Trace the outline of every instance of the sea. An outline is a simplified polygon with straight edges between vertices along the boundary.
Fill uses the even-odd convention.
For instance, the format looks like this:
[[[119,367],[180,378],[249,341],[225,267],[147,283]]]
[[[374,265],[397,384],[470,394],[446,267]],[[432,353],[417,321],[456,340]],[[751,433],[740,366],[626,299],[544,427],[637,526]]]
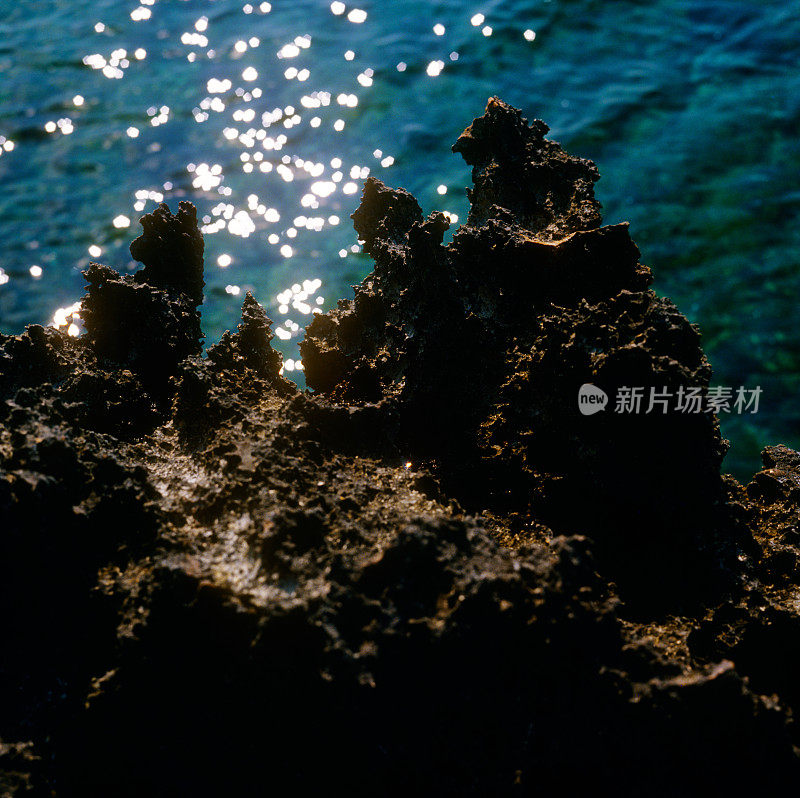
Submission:
[[[273,319],[287,375],[303,384],[298,342],[314,313],[328,310],[372,269],[349,220],[368,174],[414,193],[425,211],[449,212],[454,230],[466,219],[469,167],[449,147],[494,94],[544,122],[568,152],[595,160],[603,177],[596,187],[608,224],[626,220],[661,293],[703,329],[703,344],[714,369],[712,384],[734,391],[760,389],[758,407],[720,414],[723,433],[733,444],[724,467],[744,479],[758,469],[763,446],[780,442],[800,448],[800,2],[796,0],[450,0],[439,2],[356,0],[352,2],[194,0],[0,0],[0,332],[19,333],[29,323],[52,324],[79,336],[83,270],[92,259],[123,270],[136,268],[127,249],[142,216],[164,201],[174,209],[182,198],[196,203],[205,234],[207,290],[202,312],[207,344],[237,324],[245,291],[251,291]]]

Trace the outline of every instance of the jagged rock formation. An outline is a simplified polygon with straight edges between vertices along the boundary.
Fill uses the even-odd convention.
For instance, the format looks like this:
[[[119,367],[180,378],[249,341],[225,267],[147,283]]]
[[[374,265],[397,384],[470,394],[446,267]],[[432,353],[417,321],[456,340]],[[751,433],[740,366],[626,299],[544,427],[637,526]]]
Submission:
[[[0,788],[13,795],[124,796],[322,794],[381,795],[640,795],[775,794],[798,780],[798,596],[800,541],[800,454],[779,446],[764,451],[765,467],[746,488],[719,472],[726,446],[714,417],[704,414],[580,415],[577,387],[591,381],[613,398],[623,386],[707,387],[710,371],[695,329],[668,300],[657,297],[625,225],[603,227],[592,189],[598,171],[544,138],[547,128],[494,98],[453,147],[473,166],[472,212],[446,248],[442,213],[424,219],[413,196],[369,179],[353,222],[376,266],[350,299],[312,323],[301,347],[311,394],[284,380],[266,313],[248,294],[240,326],[201,356],[202,244],[192,207],[183,202],[176,217],[164,206],[143,219],[144,234],[130,249],[146,267],[131,277],[92,263],[83,313],[88,333],[77,340],[35,325],[19,337],[0,337],[0,667]]]
[[[686,588],[697,591],[713,577],[701,561],[705,540],[715,534],[721,490],[719,471],[725,449],[715,417],[703,414],[580,415],[575,398],[582,383],[594,383],[613,397],[621,386],[707,387],[711,371],[699,343],[699,333],[670,302],[647,290],[652,278],[624,224],[599,228],[599,204],[593,199],[594,164],[567,156],[557,144],[542,139],[547,127],[539,121],[528,127],[519,111],[492,99],[484,116],[473,123],[454,145],[473,166],[472,221],[458,230],[449,246],[440,245],[447,223],[440,213],[424,221],[416,201],[404,190],[389,190],[373,177],[367,181],[361,208],[354,215],[355,226],[376,269],[336,311],[316,318],[301,346],[308,385],[338,401],[350,403],[391,402],[397,407],[395,436],[417,457],[434,460],[447,490],[474,513],[489,508],[536,518],[560,533],[589,532],[608,553],[616,577],[652,586],[651,566],[663,580],[665,556],[683,573],[671,591],[658,584],[658,600],[680,601]]]
[[[82,305],[82,315],[93,350],[100,358],[128,364],[151,383],[151,390],[157,391],[181,360],[201,351],[200,313],[197,307],[203,302],[203,239],[197,228],[196,211],[191,203],[181,202],[178,214],[173,216],[163,203],[154,213],[142,217],[144,233],[130,245],[132,257],[143,262],[145,267],[133,275],[120,275],[108,267],[93,262],[83,274],[88,281],[87,292]]]

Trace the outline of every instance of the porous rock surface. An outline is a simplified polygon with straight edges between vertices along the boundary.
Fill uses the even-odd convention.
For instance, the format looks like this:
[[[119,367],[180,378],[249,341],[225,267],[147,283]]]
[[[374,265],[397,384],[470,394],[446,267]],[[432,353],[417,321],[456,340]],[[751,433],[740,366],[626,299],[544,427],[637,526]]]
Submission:
[[[696,327],[649,287],[652,278],[624,224],[604,227],[592,192],[598,170],[545,138],[547,127],[494,98],[453,146],[473,168],[470,218],[443,247],[444,215],[423,216],[413,196],[369,178],[353,222],[376,268],[333,312],[316,316],[301,347],[310,393],[285,380],[264,309],[248,294],[239,327],[201,355],[202,243],[191,204],[148,214],[131,252],[145,267],[131,277],[91,263],[83,312],[87,333],[78,339],[39,325],[0,340],[0,789],[10,795],[82,796],[271,795],[771,795],[797,784],[800,698],[800,454],[778,445],[764,451],[764,467],[746,487],[719,472],[727,445],[712,414],[579,414],[577,388],[588,381],[615,397],[620,386],[707,386],[711,374]]]

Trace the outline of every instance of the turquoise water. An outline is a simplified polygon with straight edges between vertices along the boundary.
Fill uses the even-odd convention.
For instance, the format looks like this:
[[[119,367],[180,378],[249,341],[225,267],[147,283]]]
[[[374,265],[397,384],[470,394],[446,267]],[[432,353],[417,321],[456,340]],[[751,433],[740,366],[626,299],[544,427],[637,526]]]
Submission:
[[[100,0],[90,5],[74,0],[24,0],[0,4],[0,331],[17,332],[30,322],[81,326],[71,307],[82,294],[81,270],[91,259],[133,269],[126,246],[138,231],[137,218],[160,202],[191,198],[205,218],[208,284],[203,326],[210,342],[236,323],[244,291],[251,289],[282,331],[278,343],[294,366],[298,340],[314,309],[328,309],[371,269],[348,220],[367,172],[416,194],[426,212],[439,208],[465,220],[469,171],[449,147],[493,93],[549,123],[553,136],[572,152],[595,159],[603,176],[597,188],[608,223],[628,219],[645,261],[656,270],[656,287],[701,326],[717,384],[764,388],[758,415],[723,417],[723,431],[734,443],[726,465],[743,476],[756,468],[761,445],[781,441],[800,446],[800,334],[796,309],[800,275],[800,138],[800,2],[594,2],[590,0],[513,0],[509,2],[233,2],[229,0]]]

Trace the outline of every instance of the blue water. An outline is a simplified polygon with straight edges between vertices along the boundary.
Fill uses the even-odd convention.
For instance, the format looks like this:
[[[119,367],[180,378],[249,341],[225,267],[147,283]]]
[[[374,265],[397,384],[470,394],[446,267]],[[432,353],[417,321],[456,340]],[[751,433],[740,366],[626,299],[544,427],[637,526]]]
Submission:
[[[628,219],[645,261],[656,269],[656,287],[701,326],[717,384],[764,388],[759,414],[723,417],[723,431],[734,443],[726,465],[741,475],[754,470],[760,447],[777,440],[800,446],[800,334],[796,309],[800,276],[800,138],[800,2],[545,0],[333,3],[286,0],[249,5],[231,0],[97,0],[17,0],[0,3],[0,331],[19,332],[31,321],[81,329],[71,307],[82,294],[81,270],[92,259],[132,269],[127,246],[138,230],[137,218],[160,202],[191,198],[206,221],[208,290],[202,318],[209,342],[236,323],[244,291],[251,289],[282,331],[278,343],[294,366],[299,338],[314,309],[328,309],[371,269],[348,220],[367,172],[414,192],[426,212],[441,208],[464,220],[469,171],[448,148],[493,93],[549,123],[555,138],[572,152],[595,159],[603,176],[597,188],[608,223]]]

